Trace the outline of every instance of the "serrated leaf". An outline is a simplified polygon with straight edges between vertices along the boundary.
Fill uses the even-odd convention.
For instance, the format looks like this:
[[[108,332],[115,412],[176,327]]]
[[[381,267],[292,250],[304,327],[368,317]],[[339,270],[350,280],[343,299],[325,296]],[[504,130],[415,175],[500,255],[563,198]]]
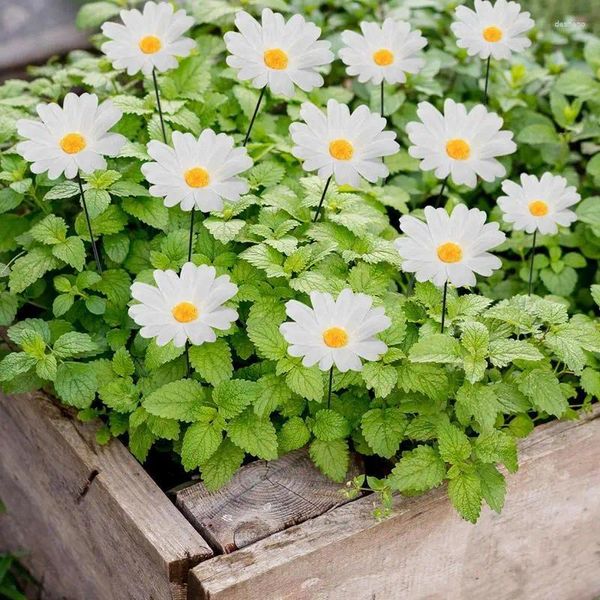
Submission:
[[[316,439],[311,444],[309,450],[310,457],[319,469],[326,475],[336,482],[341,482],[345,479],[349,464],[349,453],[348,444],[346,440],[339,439],[331,441],[327,441]]]
[[[284,423],[278,433],[278,441],[280,452],[285,453],[302,447],[307,444],[310,438],[310,432],[303,419],[298,416],[292,417]]]
[[[535,408],[557,417],[561,417],[568,408],[568,403],[561,391],[559,382],[555,375],[550,371],[546,371],[541,369],[534,369],[525,375],[519,385],[519,389],[530,399]]]
[[[446,470],[444,462],[437,451],[430,446],[422,445],[411,451],[404,453],[401,459],[394,468],[389,478],[390,484],[393,488],[401,492],[410,491],[425,491],[438,486],[443,480],[446,474]]]
[[[398,376],[396,368],[392,366],[382,364],[381,362],[368,362],[363,366],[362,377],[368,389],[373,389],[377,397],[384,398],[388,396],[396,385]]]
[[[461,429],[449,423],[444,423],[439,425],[437,431],[438,435],[439,451],[440,455],[445,462],[456,464],[467,460],[471,454],[471,445],[468,437]]]
[[[277,437],[275,429],[272,423],[267,419],[262,419],[251,409],[247,409],[246,411],[228,423],[227,428],[228,435],[234,443],[245,451],[254,456],[267,460],[274,460],[277,456]]]
[[[347,437],[349,433],[349,427],[348,423],[344,417],[336,411],[329,409],[321,409],[315,415],[314,422],[312,426],[313,433],[317,439],[325,441],[331,441]]]
[[[96,376],[93,365],[88,363],[64,362],[58,366],[55,382],[55,388],[58,395],[64,403],[79,408],[86,408],[91,405],[95,397],[98,386],[98,382]]]
[[[226,341],[222,339],[218,339],[213,343],[209,343],[198,346],[192,346],[189,350],[190,363],[196,372],[205,380],[209,383],[214,386],[225,380],[231,379],[233,368],[231,353],[230,349]]]
[[[474,523],[478,520],[481,509],[482,494],[479,476],[474,473],[460,471],[457,476],[449,481],[448,486],[448,495],[453,505],[461,516],[466,520]]]
[[[363,416],[361,422],[361,429],[366,440],[369,445],[375,453],[385,458],[391,458],[398,450],[408,423],[407,419],[400,409],[391,407],[393,408],[382,409],[378,408],[367,411]]]
[[[223,381],[216,385],[214,389],[212,399],[217,406],[220,414],[226,419],[230,419],[240,414],[246,407],[254,402],[258,393],[259,388],[257,382],[238,379]]]
[[[175,419],[187,422],[191,422],[195,421],[201,417],[203,413],[203,403],[205,396],[205,391],[199,383],[188,379],[167,383],[142,400],[143,407],[151,414],[161,417]]]
[[[222,422],[217,420],[210,422],[203,422],[193,423],[186,431],[184,435],[181,451],[181,458],[183,467],[187,471],[193,470],[209,459],[218,449],[223,439],[223,433]]]
[[[213,491],[221,487],[230,480],[242,464],[244,457],[244,451],[227,438],[225,438],[217,449],[208,460],[202,462],[200,466],[201,470],[202,480],[209,491]]]
[[[53,351],[58,357],[65,358],[75,356],[79,354],[97,351],[98,347],[88,334],[77,332],[68,332],[59,337],[54,344]]]

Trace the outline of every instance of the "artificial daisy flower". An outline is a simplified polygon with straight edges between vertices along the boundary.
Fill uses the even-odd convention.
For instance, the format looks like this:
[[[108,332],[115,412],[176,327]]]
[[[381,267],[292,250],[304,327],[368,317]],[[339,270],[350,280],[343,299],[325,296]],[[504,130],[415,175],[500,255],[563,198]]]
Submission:
[[[413,56],[420,50],[427,45],[427,41],[421,34],[419,30],[411,31],[410,26],[407,22],[386,18],[382,26],[375,23],[365,22],[360,23],[362,35],[352,31],[344,31],[341,37],[345,45],[338,54],[347,67],[347,74],[353,76],[358,76],[358,81],[364,83],[368,81],[374,84],[379,84],[384,80],[390,84],[406,82],[406,73],[417,73],[425,64],[424,59]]]
[[[217,340],[214,329],[227,330],[238,317],[237,311],[230,308],[224,308],[223,304],[237,293],[238,289],[227,275],[216,277],[215,267],[204,265],[197,266],[188,261],[182,268],[180,275],[171,270],[154,270],[154,278],[158,287],[138,282],[132,284],[131,289],[132,297],[141,303],[129,307],[129,315],[141,327],[140,334],[143,338],[155,338],[157,346],[163,346],[172,340],[175,347],[183,347],[188,339],[194,346]]]
[[[465,106],[450,99],[445,99],[443,114],[428,102],[418,103],[417,114],[422,122],[409,122],[406,128],[410,140],[413,145],[409,147],[409,155],[421,159],[420,168],[425,171],[434,170],[436,177],[442,179],[450,175],[455,183],[475,187],[478,176],[489,182],[506,174],[505,168],[495,157],[507,155],[516,151],[516,145],[512,140],[513,132],[501,130],[503,121],[496,113],[490,112],[482,105],[477,105],[468,112]]]
[[[355,187],[359,185],[361,176],[371,183],[388,176],[389,171],[381,158],[398,153],[399,145],[395,140],[396,134],[390,131],[384,131],[386,119],[372,112],[365,106],[359,106],[352,114],[346,105],[330,99],[327,104],[327,113],[325,114],[310,102],[302,103],[300,114],[305,123],[291,123],[290,134],[295,145],[292,150],[294,156],[304,161],[303,166],[305,171],[317,170],[320,177],[325,179],[333,175],[338,185],[347,184]]]
[[[236,14],[235,23],[239,32],[227,32],[224,37],[227,48],[231,55],[227,57],[227,64],[238,71],[238,80],[252,80],[253,87],[261,89],[268,86],[273,93],[289,97],[294,95],[294,85],[307,92],[324,84],[323,78],[316,69],[332,62],[334,58],[329,41],[318,41],[321,31],[315,24],[307,22],[301,15],[295,14],[287,23],[282,15],[265,8],[262,12],[261,24],[245,11],[240,11]]]
[[[521,12],[521,6],[515,2],[503,0],[498,0],[493,6],[488,0],[474,0],[475,11],[461,4],[455,9],[456,21],[450,26],[457,38],[457,45],[461,48],[465,48],[470,56],[479,55],[483,60],[491,56],[495,59],[502,59],[509,58],[512,52],[519,52],[530,46],[531,42],[524,34],[534,26],[534,22],[530,17],[530,12]]]
[[[212,129],[205,129],[197,139],[189,133],[172,132],[173,148],[156,140],[149,141],[147,148],[148,153],[155,162],[145,163],[142,167],[143,174],[151,184],[150,193],[155,196],[164,198],[164,203],[168,208],[179,204],[184,211],[189,211],[193,208],[206,212],[223,209],[223,199],[236,202],[240,196],[248,192],[249,187],[248,182],[237,176],[251,167],[253,163],[245,148],[234,148],[234,141],[232,137],[222,133],[216,134]]]
[[[19,135],[27,139],[17,145],[17,152],[32,164],[31,169],[33,173],[48,172],[49,179],[55,179],[64,173],[66,178],[73,179],[80,170],[85,173],[105,169],[107,165],[104,156],[112,157],[117,155],[126,141],[123,135],[108,132],[122,117],[122,112],[114,106],[110,99],[98,104],[98,97],[94,94],[83,93],[80,97],[73,93],[69,93],[65,96],[62,108],[56,103],[37,105],[36,110],[41,120],[20,119],[16,122]]]
[[[149,76],[154,68],[161,72],[177,67],[177,57],[187,57],[195,46],[195,42],[191,38],[181,37],[194,23],[194,19],[188,16],[184,10],[175,11],[169,2],[147,2],[143,8],[143,13],[136,9],[120,11],[120,15],[124,25],[106,21],[102,26],[102,33],[111,40],[102,44],[101,49],[111,61],[115,69],[127,69],[128,75],[134,75],[140,71]]]
[[[294,321],[283,323],[279,329],[289,345],[288,352],[291,356],[303,357],[302,365],[309,367],[318,363],[319,368],[324,371],[329,370],[334,364],[341,373],[350,370],[358,371],[362,370],[361,358],[370,361],[378,360],[387,350],[387,345],[374,336],[391,326],[391,321],[385,314],[383,308],[372,308],[372,297],[361,293],[356,294],[349,289],[343,289],[336,301],[330,293],[312,292],[310,296],[312,308],[293,299],[286,303],[286,313]]]
[[[502,188],[506,195],[498,198],[498,204],[503,212],[503,220],[508,223],[512,223],[515,230],[525,230],[528,234],[537,231],[543,234],[555,234],[558,230],[558,225],[567,226],[577,220],[576,213],[568,208],[579,202],[580,197],[574,186],[567,186],[567,180],[563,177],[545,173],[539,180],[535,175],[520,174],[521,186],[511,181],[503,181]]]
[[[457,205],[450,216],[443,208],[424,207],[426,223],[412,216],[403,216],[400,220],[400,228],[407,236],[397,239],[395,244],[403,260],[402,269],[407,272],[415,273],[418,282],[430,281],[440,287],[449,282],[456,287],[476,285],[475,273],[489,277],[493,271],[501,267],[501,260],[487,251],[505,241],[505,234],[499,230],[498,223],[486,223],[486,213],[478,209],[469,209],[464,205]]]

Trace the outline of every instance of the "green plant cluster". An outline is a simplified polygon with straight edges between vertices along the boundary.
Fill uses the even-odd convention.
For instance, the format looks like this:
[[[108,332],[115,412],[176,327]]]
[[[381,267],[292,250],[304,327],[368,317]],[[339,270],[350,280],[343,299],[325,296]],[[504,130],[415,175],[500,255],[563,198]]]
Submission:
[[[129,78],[96,52],[74,51],[62,62],[31,68],[32,81],[9,81],[0,87],[0,317],[5,345],[0,380],[6,394],[43,388],[77,411],[82,420],[101,418],[100,443],[121,435],[140,462],[153,446],[172,449],[187,471],[198,471],[211,490],[225,484],[249,456],[270,460],[307,444],[314,463],[333,480],[344,482],[351,450],[389,463],[389,477],[367,480],[388,505],[391,492],[419,493],[448,481],[448,496],[464,519],[477,521],[483,501],[499,512],[505,497],[505,478],[498,466],[517,471],[517,441],[548,417],[573,418],[600,395],[600,328],[596,317],[600,291],[597,263],[600,254],[600,139],[600,40],[585,33],[534,29],[532,49],[509,62],[491,63],[490,104],[515,134],[518,152],[502,161],[513,181],[522,172],[563,174],[581,193],[577,224],[555,236],[538,236],[533,297],[526,297],[530,236],[512,232],[499,251],[504,267],[488,279],[480,278],[477,291],[449,291],[445,334],[440,333],[442,291],[429,284],[410,285],[393,244],[400,214],[419,214],[440,186],[431,173],[422,173],[407,152],[406,123],[416,118],[416,103],[425,99],[440,105],[447,96],[471,105],[482,100],[482,63],[458,49],[449,27],[454,6],[443,1],[386,2],[387,11],[421,29],[428,40],[425,69],[402,86],[385,86],[389,127],[397,132],[402,150],[388,161],[391,175],[384,184],[356,189],[329,187],[322,223],[311,222],[325,182],[305,175],[292,153],[288,125],[298,118],[300,103],[307,99],[322,107],[330,97],[352,106],[366,103],[377,112],[380,91],[347,78],[339,60],[330,67],[324,88],[286,100],[267,94],[248,147],[255,164],[249,173],[250,194],[201,220],[193,245],[193,262],[213,265],[240,287],[233,300],[241,318],[214,343],[190,348],[192,378],[187,378],[184,350],[142,339],[127,312],[133,280],[153,283],[152,269],[180,269],[187,258],[189,216],[151,197],[139,167],[148,159],[146,142],[162,137],[151,79]],[[106,269],[100,276],[90,258],[90,242],[75,182],[34,175],[15,151],[17,119],[30,116],[38,102],[60,101],[73,88],[111,99],[126,114],[115,129],[129,140],[119,157],[109,161],[109,170],[85,177],[85,194]],[[159,79],[168,136],[174,129],[198,134],[207,126],[242,139],[259,96],[226,67],[223,32],[231,29],[237,3],[209,0],[191,5],[197,51]],[[285,319],[284,302],[293,297],[305,302],[311,290],[337,293],[346,287],[372,295],[393,322],[380,337],[390,348],[380,361],[365,364],[363,372],[334,373],[332,406],[326,408],[327,374],[290,357],[278,327]],[[340,33],[372,18],[378,3],[367,1],[311,3],[306,0],[262,0],[243,3],[248,11],[265,5],[286,13],[301,12],[318,24],[337,50]],[[449,183],[446,207],[462,202],[486,210],[494,220],[502,220],[494,200],[500,195],[500,180],[471,190]],[[119,2],[104,1],[83,5],[78,25],[93,29],[118,12]],[[364,485],[361,477],[350,484],[350,496]]]

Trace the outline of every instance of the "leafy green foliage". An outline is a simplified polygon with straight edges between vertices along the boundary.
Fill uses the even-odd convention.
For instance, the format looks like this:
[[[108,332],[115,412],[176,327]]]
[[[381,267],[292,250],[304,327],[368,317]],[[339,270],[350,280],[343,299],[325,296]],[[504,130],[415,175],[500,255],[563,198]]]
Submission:
[[[457,48],[449,27],[453,6],[421,2],[407,8],[392,0],[429,39],[424,70],[401,86],[385,86],[388,129],[396,131],[403,151],[386,160],[392,175],[385,181],[353,188],[330,185],[319,223],[311,222],[325,182],[305,173],[290,153],[289,126],[307,99],[323,107],[331,96],[354,108],[364,103],[379,111],[376,91],[348,77],[338,60],[327,75],[327,87],[285,100],[267,93],[247,146],[255,164],[245,175],[251,191],[238,202],[197,218],[192,253],[195,264],[210,264],[237,284],[238,321],[213,342],[184,349],[143,339],[127,314],[132,281],[151,283],[153,269],[179,269],[187,259],[189,215],[151,195],[141,172],[150,139],[162,139],[151,80],[115,72],[105,59],[84,50],[32,70],[31,81],[8,80],[0,88],[0,182],[0,323],[6,343],[0,350],[0,386],[9,393],[43,388],[79,410],[81,419],[102,418],[99,444],[121,435],[140,462],[146,460],[154,445],[174,451],[187,471],[198,471],[209,490],[223,486],[249,457],[271,460],[304,446],[317,466],[335,481],[346,480],[351,451],[378,457],[389,476],[360,478],[349,487],[352,493],[368,485],[383,501],[378,517],[390,511],[392,490],[414,495],[447,483],[450,500],[465,520],[476,521],[485,502],[495,512],[502,509],[507,485],[498,465],[513,473],[518,469],[517,440],[530,434],[535,423],[552,418],[573,418],[578,407],[588,408],[600,395],[600,332],[597,315],[600,304],[600,198],[598,42],[588,36],[537,27],[531,49],[502,65],[491,63],[490,106],[516,135],[519,151],[504,161],[509,179],[516,180],[521,172],[562,174],[581,193],[577,223],[554,236],[538,235],[533,274],[534,294],[526,297],[531,236],[513,231],[499,251],[504,266],[471,290],[449,291],[445,333],[440,333],[441,291],[430,284],[413,283],[399,270],[397,214],[417,214],[438,193],[439,181],[430,173],[422,173],[407,152],[406,123],[415,119],[416,103],[426,100],[441,106],[444,96],[472,105],[482,100],[481,63]],[[59,101],[74,87],[112,100],[125,114],[115,128],[129,139],[120,156],[110,159],[106,170],[84,175],[84,194],[106,270],[96,273],[77,182],[34,174],[16,152],[16,120],[33,116],[37,102]],[[167,130],[198,133],[206,127],[232,135],[240,145],[258,98],[258,91],[236,80],[225,66],[223,32],[231,29],[237,7],[220,0],[192,7],[197,24],[192,34],[199,48],[172,70],[158,75]],[[365,362],[362,372],[334,373],[332,397],[328,403],[328,375],[292,356],[278,327],[286,320],[285,303],[290,298],[305,302],[310,291],[337,293],[346,287],[371,295],[393,323],[380,337],[389,347],[379,361]],[[308,15],[335,44],[340,32],[372,18],[372,2],[355,3],[351,10],[332,0]],[[472,189],[449,182],[444,200],[449,209],[459,202],[485,209],[493,221],[501,221],[497,206],[501,179]],[[77,24],[91,31],[119,12],[115,2],[84,3]],[[287,2],[275,1],[273,9],[287,10]]]

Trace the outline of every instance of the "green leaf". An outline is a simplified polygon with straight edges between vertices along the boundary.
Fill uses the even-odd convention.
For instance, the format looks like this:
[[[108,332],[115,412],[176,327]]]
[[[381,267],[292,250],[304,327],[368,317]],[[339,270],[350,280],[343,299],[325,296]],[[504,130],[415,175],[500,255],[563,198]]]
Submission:
[[[215,239],[223,243],[232,242],[244,227],[246,223],[240,219],[233,219],[226,221],[221,220],[214,217],[210,217],[204,220],[204,225]]]
[[[600,84],[591,77],[582,71],[577,69],[568,69],[555,81],[554,89],[558,92],[570,96],[574,96],[581,97],[585,99],[596,98],[600,95]]]
[[[587,394],[589,394],[595,398],[600,399],[600,373],[590,368],[585,368],[581,374],[581,386]]]
[[[375,393],[376,397],[384,398],[389,395],[397,383],[398,375],[396,368],[388,365],[384,365],[380,362],[369,362],[365,364],[361,373],[368,389],[373,389]]]
[[[258,391],[254,406],[254,411],[261,417],[269,416],[272,412],[289,400],[292,396],[292,392],[286,383],[284,378],[275,374],[269,374],[262,377],[258,380]]]
[[[255,401],[259,388],[256,382],[239,379],[228,380],[223,381],[216,385],[213,392],[213,400],[217,406],[221,415],[226,419],[230,419],[238,415],[249,405]]]
[[[344,417],[335,411],[330,409],[321,409],[316,413],[312,429],[313,433],[317,439],[325,441],[331,441],[348,436],[350,429],[348,423]]]
[[[447,374],[445,368],[428,364],[413,364],[407,363],[398,367],[398,386],[406,392],[416,392],[421,393],[433,400],[442,400],[447,398],[449,385]]]
[[[211,457],[200,465],[203,482],[209,491],[213,491],[221,487],[230,480],[242,464],[244,457],[244,451],[233,443],[226,437]]]
[[[419,340],[410,348],[409,357],[411,361],[421,363],[441,363],[458,364],[462,363],[460,346],[459,341],[445,334],[432,334],[424,337]]]
[[[8,381],[20,374],[29,371],[37,362],[36,358],[23,352],[7,354],[0,363],[0,381]]]
[[[133,375],[135,371],[135,366],[130,354],[125,347],[119,347],[113,356],[112,363],[113,370],[119,375],[125,377]]]
[[[129,448],[130,450],[137,460],[143,463],[146,459],[150,449],[155,440],[155,436],[151,432],[146,424],[143,424],[129,432]]]
[[[308,368],[296,364],[286,375],[286,383],[291,391],[309,400],[320,401],[323,399],[324,391],[322,372],[315,366]]]
[[[388,408],[384,409],[376,408],[368,411],[363,415],[361,423],[361,429],[366,440],[369,445],[376,454],[385,458],[391,458],[398,450],[408,423],[406,416],[397,408]]]
[[[52,254],[57,258],[70,265],[78,271],[82,271],[85,265],[85,248],[81,239],[75,236],[71,236],[64,241],[52,247]]]
[[[53,381],[56,379],[58,363],[56,357],[52,354],[46,354],[36,363],[36,373],[41,379]]]
[[[18,308],[18,297],[8,292],[0,292],[0,326],[8,326],[13,322],[16,316]]]
[[[552,293],[561,296],[568,297],[574,290],[577,284],[577,272],[571,267],[568,266],[563,268],[560,273],[556,273],[551,269],[542,269],[540,276],[545,286]]]
[[[223,439],[223,423],[218,418],[214,421],[210,422],[201,422],[193,423],[187,430],[184,436],[181,451],[181,458],[183,467],[187,471],[193,470],[209,459],[218,449]]]
[[[440,455],[444,461],[448,463],[457,464],[467,460],[471,454],[471,444],[466,434],[456,426],[449,423],[443,423],[438,426],[437,431],[438,435],[439,451]]]
[[[165,230],[167,226],[169,216],[167,207],[164,206],[162,199],[150,197],[144,198],[123,198],[122,205],[124,211],[150,226],[160,230]]]
[[[256,347],[260,354],[269,359],[277,360],[286,356],[287,350],[287,344],[279,330],[279,326],[285,318],[285,309],[282,304],[271,299],[266,299],[255,302],[250,310],[246,324],[247,335]]]
[[[98,351],[98,347],[88,334],[76,332],[70,332],[64,334],[57,339],[53,346],[53,350],[56,355],[61,358],[65,358],[75,356],[79,354]]]
[[[327,441],[316,439],[311,444],[309,450],[310,457],[320,470],[334,481],[339,482],[343,482],[346,477],[349,464],[349,453],[348,444],[346,440],[339,439],[331,441]]]
[[[298,416],[292,417],[284,423],[278,433],[278,441],[280,452],[285,453],[302,447],[307,444],[310,438],[310,432],[302,418]]]
[[[443,480],[446,474],[446,470],[444,462],[437,451],[430,446],[422,445],[417,447],[413,450],[405,453],[393,469],[389,478],[390,484],[393,488],[401,492],[412,492],[425,491],[438,486]]]
[[[448,488],[448,494],[453,505],[459,513],[464,519],[474,523],[478,520],[481,510],[482,492],[479,478],[475,473],[460,471],[455,477],[449,481]]]
[[[494,512],[500,513],[504,504],[506,492],[506,482],[504,476],[500,473],[496,467],[490,464],[478,464],[476,471],[480,481],[480,488],[483,498]]]
[[[78,185],[72,181],[64,181],[55,185],[46,193],[44,197],[44,201],[48,201],[58,199],[65,199],[70,198],[80,193]]]
[[[481,434],[475,441],[475,453],[478,459],[485,463],[503,463],[510,473],[515,473],[518,469],[517,454],[517,447],[514,437],[506,433],[496,430],[491,430]]]
[[[22,292],[48,272],[61,266],[61,262],[53,256],[51,247],[37,247],[15,261],[9,279],[9,283],[11,292],[16,293]]]
[[[32,334],[37,334],[42,338],[45,343],[49,343],[51,338],[50,329],[48,323],[40,319],[25,319],[11,326],[7,332],[10,339],[17,344],[22,345],[30,338]]]
[[[110,194],[106,190],[100,189],[87,189],[84,193],[86,204],[90,218],[93,219],[102,214],[107,209],[111,202]]]
[[[272,423],[267,419],[262,419],[254,413],[252,409],[247,409],[246,411],[228,423],[227,428],[228,435],[234,443],[245,451],[254,456],[267,460],[274,460],[277,456],[277,437],[275,429]]]
[[[498,339],[490,342],[489,350],[491,363],[495,366],[501,368],[507,366],[516,360],[538,361],[544,358],[537,348],[530,343],[524,340],[504,339]]]
[[[207,343],[200,346],[192,346],[189,350],[189,355],[191,364],[195,371],[205,380],[209,383],[214,386],[223,381],[230,379],[233,373],[233,367],[231,353],[229,346],[224,339],[218,339],[213,343]]]
[[[458,420],[465,427],[470,425],[471,418],[475,419],[479,425],[479,430],[486,430],[490,429],[494,426],[500,407],[492,387],[479,384],[473,384],[466,382],[456,391],[456,402],[455,409]]]
[[[92,403],[95,397],[98,387],[98,383],[93,365],[88,363],[64,362],[58,366],[55,383],[55,388],[58,395],[64,403],[81,409],[89,407]]]
[[[37,224],[30,229],[30,235],[38,242],[49,245],[58,244],[64,242],[66,238],[67,228],[65,221],[57,216],[50,214]]]
[[[160,417],[176,419],[181,421],[192,422],[201,418],[204,413],[203,409],[207,407],[202,405],[205,398],[205,391],[198,382],[189,379],[185,379],[168,383],[159,388],[144,399],[142,403],[144,407],[149,413]]]
[[[131,413],[137,408],[139,399],[139,393],[130,378],[119,378],[105,384],[101,384],[98,393],[103,403],[114,410],[121,413]]]
[[[183,354],[185,351],[185,347],[175,347],[172,341],[163,346],[158,346],[153,338],[149,344],[146,351],[145,360],[145,365],[148,370],[154,370],[162,365],[174,360]]]
[[[81,29],[90,29],[98,27],[106,21],[119,14],[119,6],[111,2],[105,1],[101,1],[97,2],[93,2],[83,5],[77,14],[76,23],[77,27]]]
[[[568,403],[561,391],[560,384],[556,377],[552,372],[539,369],[535,369],[525,374],[518,388],[529,398],[536,409],[557,417],[561,417],[568,408]]]
[[[516,137],[518,142],[534,145],[541,144],[558,143],[559,139],[555,130],[550,124],[545,123],[543,124],[534,124],[526,126],[519,131]]]

